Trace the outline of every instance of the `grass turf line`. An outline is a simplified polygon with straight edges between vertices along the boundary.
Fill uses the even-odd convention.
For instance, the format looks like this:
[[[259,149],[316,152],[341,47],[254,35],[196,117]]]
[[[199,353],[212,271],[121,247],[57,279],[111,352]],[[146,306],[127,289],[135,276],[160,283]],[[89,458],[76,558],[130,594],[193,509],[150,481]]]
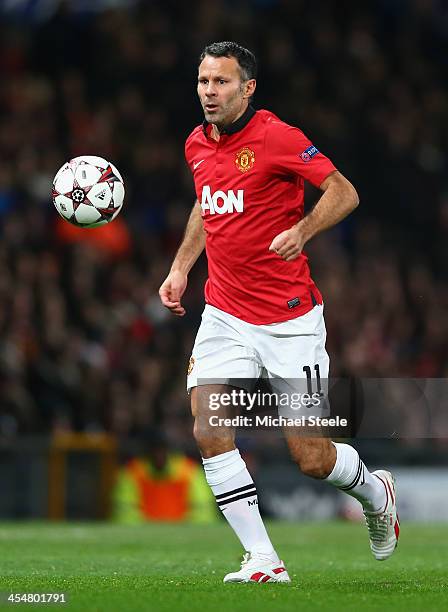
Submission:
[[[363,525],[340,522],[322,523],[269,523],[269,531],[281,557],[285,560],[293,585],[222,585],[222,577],[228,572],[238,569],[242,550],[226,524],[207,526],[148,524],[144,526],[127,527],[103,524],[0,523],[0,589],[3,599],[0,610],[29,609],[30,605],[5,603],[5,592],[67,592],[67,605],[33,604],[30,608],[92,612],[138,611],[173,612],[207,611],[225,612],[281,610],[287,612],[301,610],[397,610],[434,612],[448,609],[448,525],[404,524],[399,549],[388,562],[376,562],[368,549],[367,531]]]

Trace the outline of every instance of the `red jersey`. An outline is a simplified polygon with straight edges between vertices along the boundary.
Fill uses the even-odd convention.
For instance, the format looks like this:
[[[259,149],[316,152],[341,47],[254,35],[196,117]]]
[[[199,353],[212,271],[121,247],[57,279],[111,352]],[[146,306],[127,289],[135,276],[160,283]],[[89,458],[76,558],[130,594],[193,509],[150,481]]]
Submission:
[[[250,107],[241,117],[220,134],[219,143],[210,137],[211,125],[206,122],[195,128],[186,141],[185,150],[186,159],[193,174],[197,197],[201,206],[206,237],[206,248],[209,276],[205,288],[205,298],[207,303],[247,322],[255,324],[268,324],[288,320],[304,314],[323,301],[321,295],[311,278],[307,256],[303,253],[295,260],[287,262],[268,249],[274,237],[302,219],[304,211],[304,181],[309,180],[316,188],[336,169],[330,160],[317,150],[300,130],[283,122],[271,112]]]

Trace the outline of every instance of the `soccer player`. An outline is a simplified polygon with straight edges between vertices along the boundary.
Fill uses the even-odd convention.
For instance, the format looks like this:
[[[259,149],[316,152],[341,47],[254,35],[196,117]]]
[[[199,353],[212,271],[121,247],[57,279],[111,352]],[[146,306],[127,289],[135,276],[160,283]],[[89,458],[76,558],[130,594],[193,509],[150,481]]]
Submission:
[[[305,377],[305,373],[318,371],[323,379],[328,378],[329,359],[325,349],[326,334],[321,294],[311,278],[304,246],[313,236],[343,220],[358,204],[358,194],[352,185],[300,130],[285,123],[268,110],[255,110],[250,103],[256,87],[256,59],[250,51],[233,42],[218,42],[205,47],[200,57],[197,90],[206,120],[188,136],[185,147],[186,159],[193,175],[197,197],[187,225],[184,238],[169,272],[159,291],[162,302],[174,315],[183,316],[185,312],[181,299],[185,291],[189,272],[205,247],[208,260],[209,277],[205,287],[206,304],[188,368],[187,386],[191,394],[192,415],[195,419],[194,434],[202,456],[206,477],[222,512],[246,551],[240,570],[227,575],[223,582],[290,582],[289,577],[269,538],[258,509],[256,487],[235,444],[235,433],[231,427],[217,430],[207,424],[210,392],[230,392],[231,386],[212,384],[213,379],[256,379],[264,371],[272,381]],[[369,472],[355,449],[348,444],[334,443],[327,437],[307,437],[286,434],[287,442],[293,459],[304,474],[327,482],[359,500],[363,506],[373,554],[377,560],[387,559],[395,549],[399,532],[393,476],[386,470]],[[323,193],[310,213],[304,216],[304,181],[309,181]]]

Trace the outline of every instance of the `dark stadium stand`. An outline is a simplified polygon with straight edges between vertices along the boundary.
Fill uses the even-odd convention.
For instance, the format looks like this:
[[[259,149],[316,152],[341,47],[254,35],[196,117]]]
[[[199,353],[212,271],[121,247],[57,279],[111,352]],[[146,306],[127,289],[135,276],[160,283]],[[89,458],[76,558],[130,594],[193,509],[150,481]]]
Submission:
[[[49,19],[40,20],[39,2],[34,2],[34,13],[4,13],[0,28],[0,227],[0,382],[1,388],[0,437],[64,430],[114,432],[122,439],[162,419],[176,441],[191,442],[184,374],[203,302],[204,260],[193,271],[186,299],[187,317],[176,321],[159,304],[157,292],[181,235],[193,199],[192,182],[183,159],[183,141],[202,117],[195,93],[195,58],[206,41],[233,38],[254,49],[260,58],[260,79],[254,106],[271,109],[288,122],[298,124],[353,182],[361,195],[361,207],[349,219],[308,246],[313,274],[325,297],[328,340],[333,375],[440,377],[448,374],[448,290],[446,269],[448,216],[448,95],[446,87],[448,20],[440,2],[328,2],[268,1],[210,3],[136,2],[134,9],[87,13],[71,11],[71,2],[61,4]],[[130,235],[130,246],[114,252],[100,243],[71,240],[60,230],[50,198],[51,179],[61,163],[75,155],[92,153],[112,159],[126,179],[127,195],[121,219]],[[310,205],[318,193],[309,191]]]

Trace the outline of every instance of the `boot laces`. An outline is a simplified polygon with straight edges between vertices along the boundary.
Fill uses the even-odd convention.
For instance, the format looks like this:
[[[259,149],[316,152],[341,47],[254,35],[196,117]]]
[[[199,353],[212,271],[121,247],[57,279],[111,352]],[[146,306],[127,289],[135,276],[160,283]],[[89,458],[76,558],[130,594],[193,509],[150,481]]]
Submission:
[[[388,527],[388,517],[387,513],[382,513],[377,515],[367,514],[366,512],[365,516],[366,524],[368,529],[370,540],[380,542],[387,539]]]

